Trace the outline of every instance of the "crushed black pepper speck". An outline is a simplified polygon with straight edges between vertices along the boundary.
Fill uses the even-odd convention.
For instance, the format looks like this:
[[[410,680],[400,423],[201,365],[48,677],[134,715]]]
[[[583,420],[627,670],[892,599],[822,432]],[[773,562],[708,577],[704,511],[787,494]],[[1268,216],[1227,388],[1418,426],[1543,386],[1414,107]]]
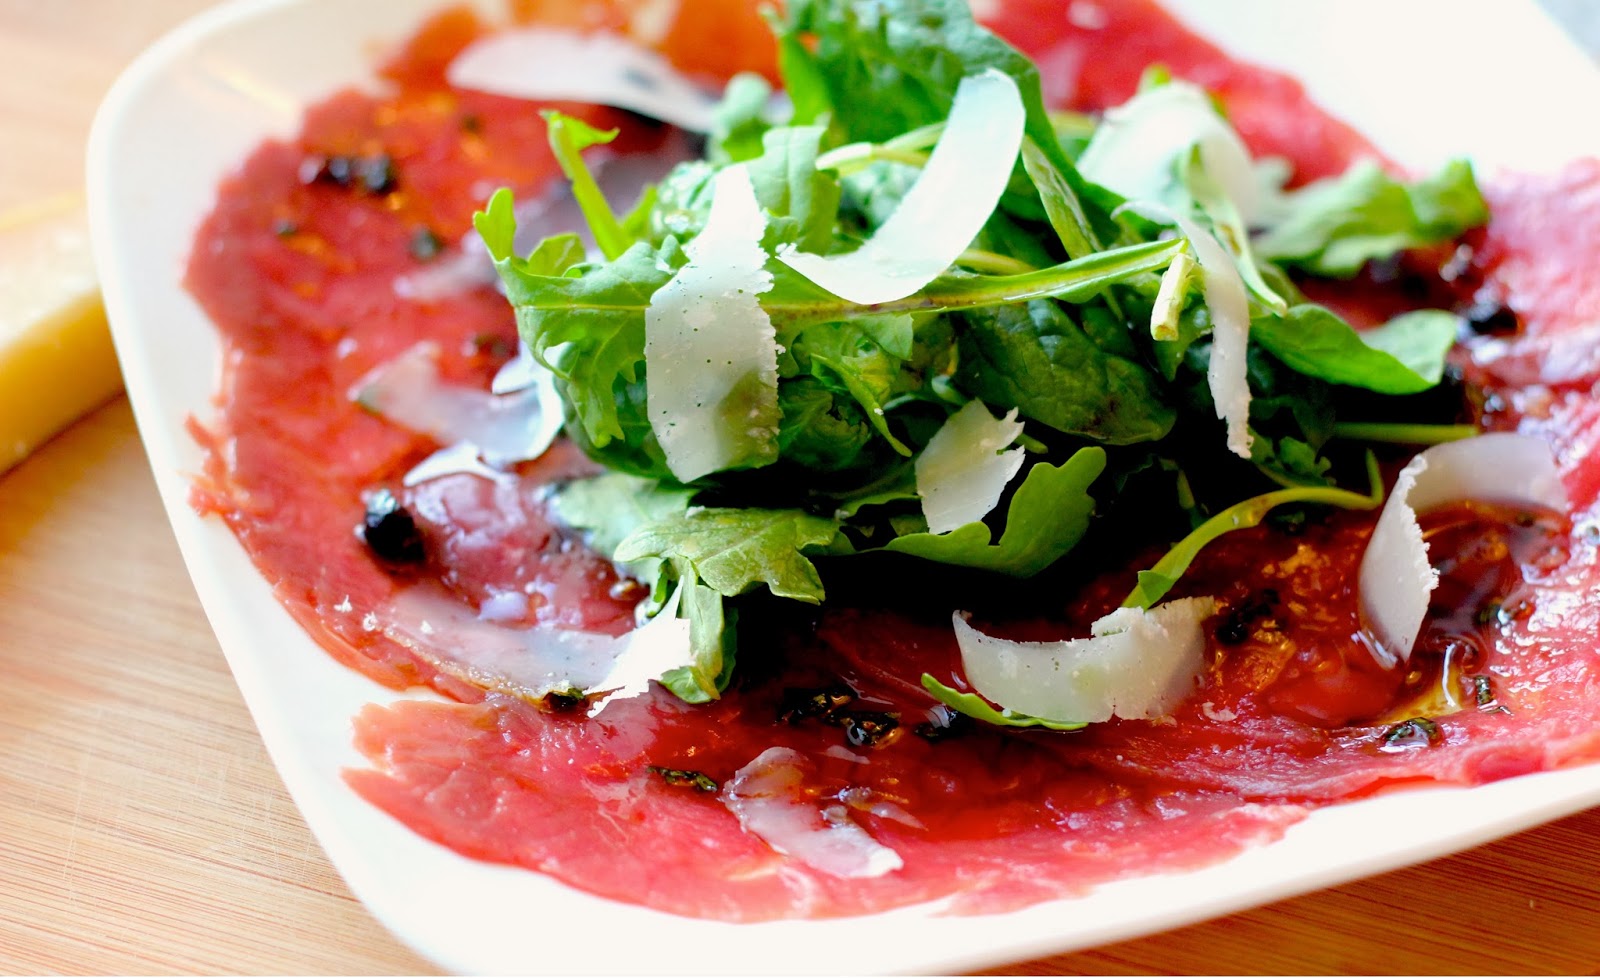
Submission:
[[[299,232],[299,225],[294,221],[287,219],[279,219],[274,222],[272,229],[274,235],[280,238],[286,238],[291,237]]]
[[[1416,717],[1397,723],[1384,734],[1380,750],[1387,752],[1395,752],[1430,747],[1438,743],[1441,738],[1441,732],[1434,722],[1425,718]]]
[[[666,783],[675,787],[683,787],[709,793],[717,792],[719,785],[715,780],[700,772],[650,765],[649,770],[663,779]]]
[[[424,541],[413,517],[398,501],[388,489],[382,489],[368,496],[362,531],[363,540],[374,555],[382,561],[397,565],[420,564],[426,557]]]

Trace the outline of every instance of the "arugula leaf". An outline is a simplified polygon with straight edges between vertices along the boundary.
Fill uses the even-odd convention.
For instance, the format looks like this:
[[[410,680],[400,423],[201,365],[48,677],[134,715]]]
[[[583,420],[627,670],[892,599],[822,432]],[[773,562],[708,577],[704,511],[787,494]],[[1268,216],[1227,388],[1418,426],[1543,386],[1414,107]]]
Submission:
[[[713,112],[711,129],[707,136],[707,155],[709,162],[719,166],[752,159],[762,154],[762,136],[772,128],[765,118],[765,110],[773,88],[762,75],[742,71],[729,80],[722,99]]]
[[[1019,577],[1030,577],[1048,567],[1071,550],[1086,532],[1095,501],[1086,491],[1107,465],[1103,448],[1083,448],[1059,466],[1044,462],[1035,463],[1018,487],[1007,510],[1005,528],[998,543],[991,543],[992,533],[983,521],[969,523],[943,534],[913,533],[894,537],[884,549],[942,563],[976,568]]]
[[[531,274],[549,276],[560,276],[586,260],[586,249],[580,237],[572,232],[545,237],[525,259],[521,267]]]
[[[561,275],[546,275],[524,262],[503,258],[495,262],[516,312],[520,333],[533,355],[556,375],[556,386],[589,443],[600,449],[626,436],[618,405],[637,411],[627,445],[640,447],[649,426],[644,416],[642,395],[632,402],[624,388],[642,381],[644,354],[644,312],[654,292],[667,282],[684,260],[680,249],[671,245],[658,251],[643,243],[636,244],[616,260],[598,265],[576,265]]]
[[[1025,171],[1036,187],[1051,226],[1059,238],[1069,258],[1080,258],[1100,250],[1101,245],[1087,216],[1083,202],[1067,178],[1033,139],[1024,138],[1021,155]]]
[[[797,510],[715,509],[699,509],[639,528],[622,540],[614,554],[618,562],[653,557],[671,561],[683,577],[690,573],[722,596],[735,596],[764,583],[775,596],[817,604],[825,595],[817,570],[805,553],[827,549],[839,535],[839,522]]]
[[[586,250],[578,234],[563,233],[545,237],[526,258],[514,254],[516,225],[512,192],[507,188],[500,188],[491,197],[484,210],[473,215],[474,226],[494,261],[508,261],[523,274],[542,276],[560,276],[586,259]]]
[[[730,681],[736,658],[737,612],[726,606],[723,596],[713,589],[695,582],[691,578],[679,585],[684,588],[678,615],[690,621],[690,648],[693,661],[691,665],[669,670],[658,679],[661,684],[687,703],[705,703],[716,699]]]
[[[713,181],[718,169],[704,161],[697,160],[680,163],[656,186],[652,208],[645,223],[649,240],[659,246],[669,239],[686,240],[698,232],[704,225],[713,198]]]
[[[774,128],[763,135],[761,155],[748,162],[747,169],[758,200],[767,214],[768,228],[762,243],[771,253],[780,244],[796,243],[804,250],[819,251],[831,246],[841,193],[838,181],[832,174],[817,168],[816,163],[825,131],[817,126]]]
[[[909,457],[913,452],[890,431],[884,406],[894,392],[901,363],[905,358],[890,352],[876,337],[881,335],[908,356],[911,352],[911,320],[909,315],[902,314],[850,322],[818,324],[804,329],[790,348],[797,361],[810,364],[813,375],[825,379],[833,375],[861,408],[863,416],[897,453]]]
[[[925,673],[921,678],[921,683],[925,690],[941,703],[959,713],[996,726],[1017,727],[1039,727],[1060,731],[1075,731],[1085,728],[1087,723],[1077,722],[1048,720],[1014,712],[1008,709],[997,709],[976,693],[963,693],[941,683],[931,675]]]
[[[1017,408],[1023,415],[1067,434],[1083,435],[1111,445],[1156,440],[1169,433],[1176,415],[1162,394],[1155,377],[1140,363],[1103,349],[1054,301],[1035,300],[1024,305],[1009,305],[959,313],[959,357],[956,383],[966,392],[1002,409]]]
[[[1069,302],[1088,302],[1112,285],[1162,270],[1185,246],[1182,241],[1154,241],[1109,250],[1039,270],[1015,275],[952,274],[938,278],[920,291],[902,299],[865,307],[832,296],[777,261],[767,265],[776,280],[773,289],[762,296],[762,304],[777,326],[878,317],[886,314],[936,312],[998,305],[1051,296]],[[561,277],[541,276],[508,257],[495,262],[534,353],[562,342],[582,343],[591,329],[583,324],[565,325],[566,320],[594,321],[606,337],[618,332],[623,322],[637,321],[639,350],[643,342],[643,316],[653,294],[686,259],[672,236],[654,251],[640,241],[612,263],[578,266]],[[566,338],[535,344],[528,333]],[[599,430],[610,432],[611,417],[608,411]],[[498,230],[499,221],[490,221],[491,229]]]
[[[1272,509],[1284,504],[1305,502],[1339,506],[1350,509],[1369,510],[1377,508],[1383,501],[1382,481],[1375,459],[1369,452],[1367,463],[1371,489],[1366,495],[1337,488],[1309,487],[1286,488],[1246,499],[1216,514],[1181,540],[1149,569],[1139,572],[1137,585],[1122,603],[1122,607],[1151,608],[1165,596],[1192,564],[1193,560],[1204,547],[1226,533],[1258,525]]]
[[[581,120],[553,110],[544,110],[540,113],[547,123],[549,143],[559,165],[572,186],[573,194],[588,224],[597,246],[608,259],[615,259],[631,246],[635,239],[623,227],[582,159],[581,151],[591,146],[610,143],[620,132],[616,129],[601,131]]]
[[[832,472],[849,468],[857,463],[875,431],[849,394],[816,377],[800,377],[781,382],[779,388],[779,407],[782,415],[778,435],[779,456],[786,462],[811,471]]]
[[[1080,198],[1091,189],[1063,150],[1043,98],[1040,76],[1032,61],[974,20],[965,0],[796,0],[788,5],[788,18],[778,27],[781,71],[790,90],[800,90],[808,112],[814,112],[824,90],[834,124],[846,142],[883,142],[920,127],[945,120],[961,79],[994,68],[1010,76],[1019,89],[1026,115],[1025,132]],[[806,34],[815,42],[809,47],[800,39]]]
[[[803,34],[815,39],[811,51],[803,61],[797,51],[792,59],[804,63],[825,86],[834,117],[847,142],[881,142],[946,117],[960,80],[993,67],[1011,76],[1020,89],[1031,119],[1036,113],[1048,127],[1038,72],[1027,58],[975,21],[962,0],[797,0],[791,3],[779,37],[797,42]],[[1030,135],[1054,141],[1053,127],[1036,133],[1030,124]]]
[[[1411,187],[1393,178],[1371,161],[1358,164],[1341,176],[1313,183],[1287,197],[1288,213],[1256,241],[1257,254],[1326,277],[1351,278],[1369,261],[1389,257],[1403,250],[1445,241],[1486,222],[1489,214],[1467,161],[1453,160],[1433,176]]]
[[[1436,310],[1417,311],[1400,316],[1377,328],[1359,332],[1325,307],[1306,304],[1293,307],[1284,317],[1263,317],[1252,323],[1252,339],[1297,372],[1333,383],[1364,388],[1385,394],[1402,395],[1424,391],[1438,384],[1443,373],[1446,355],[1455,342],[1459,320],[1453,314]]]
[[[584,533],[585,543],[596,552],[612,560],[623,539],[641,527],[682,516],[686,511],[696,491],[664,485],[656,481],[618,472],[610,472],[561,484],[550,501],[553,516],[564,525]],[[618,562],[619,570],[654,588],[660,577],[660,561],[648,558],[630,562]]]

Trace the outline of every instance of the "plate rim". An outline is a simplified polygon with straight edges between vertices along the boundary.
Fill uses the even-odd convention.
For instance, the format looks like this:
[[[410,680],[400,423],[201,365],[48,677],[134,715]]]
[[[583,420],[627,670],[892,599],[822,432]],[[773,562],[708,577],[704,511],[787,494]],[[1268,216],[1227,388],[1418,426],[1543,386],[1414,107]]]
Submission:
[[[1182,925],[1452,852],[1600,803],[1600,764],[1536,774],[1470,788],[1422,788],[1317,810],[1278,841],[1193,872],[1131,878],[1096,887],[1088,897],[1058,900],[997,916],[940,919],[940,928],[970,935],[953,942],[919,934],[896,954],[876,953],[862,942],[867,921],[872,929],[928,920],[926,906],[841,921],[786,921],[737,925],[684,918],[599,898],[528,870],[470,861],[408,832],[374,809],[356,820],[328,796],[349,788],[318,783],[300,751],[305,733],[285,718],[270,689],[255,624],[246,612],[277,619],[272,635],[289,615],[274,601],[275,615],[257,604],[262,587],[235,593],[217,576],[249,565],[236,539],[218,521],[200,519],[188,505],[190,456],[177,444],[188,436],[172,427],[172,411],[151,354],[149,311],[141,304],[125,242],[130,218],[127,194],[115,175],[126,122],[183,58],[229,32],[295,11],[353,8],[355,0],[231,0],[189,19],[139,56],[112,86],[91,128],[87,168],[91,227],[111,328],[128,379],[128,392],[170,523],[207,615],[280,776],[335,867],[368,909],[407,945],[445,967],[466,972],[516,970],[567,964],[567,970],[706,970],[706,961],[665,961],[631,955],[553,961],[544,947],[527,959],[468,945],[404,905],[352,837],[367,832],[380,848],[393,845],[421,861],[465,864],[472,875],[516,878],[497,888],[605,911],[650,930],[692,931],[734,950],[778,943],[800,950],[833,933],[858,952],[842,970],[953,970],[993,965],[1086,947]],[[1479,799],[1510,793],[1521,803],[1465,828],[1274,879],[1270,874],[1240,884],[1237,874],[1273,866],[1284,846],[1317,847],[1321,828],[1307,841],[1307,828],[1356,817],[1372,806],[1426,809],[1462,792]],[[1060,928],[1091,901],[1138,909],[1158,890],[1176,885],[1191,897],[1169,902],[1158,912],[1112,914],[1090,935]],[[409,697],[362,679],[371,703]],[[303,633],[301,637],[319,662],[353,676]],[[406,11],[439,8],[437,0],[405,0]],[[711,964],[714,969],[739,970],[738,954]],[[969,937],[999,930],[1006,936],[977,942]],[[393,39],[405,35],[391,26],[381,32]],[[173,280],[180,304],[187,293]]]

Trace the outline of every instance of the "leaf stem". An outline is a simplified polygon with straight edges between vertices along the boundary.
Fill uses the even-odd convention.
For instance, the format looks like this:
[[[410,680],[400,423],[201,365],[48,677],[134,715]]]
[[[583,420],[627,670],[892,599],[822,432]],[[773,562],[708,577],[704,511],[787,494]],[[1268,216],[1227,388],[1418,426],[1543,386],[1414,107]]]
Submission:
[[[919,291],[899,300],[869,305],[856,304],[830,294],[775,260],[767,266],[777,277],[777,287],[762,297],[761,305],[773,319],[788,324],[837,321],[889,313],[939,312],[994,306],[1048,297],[1078,303],[1094,298],[1109,286],[1161,270],[1186,246],[1182,238],[1134,245],[1105,251],[1035,271],[1008,275],[976,275],[959,272],[944,274]],[[625,301],[597,301],[585,297],[575,277],[536,276],[513,268],[515,275],[540,282],[540,288],[513,289],[514,303],[521,309],[538,312],[645,314],[654,291],[632,290]],[[503,270],[511,265],[507,259],[496,262]]]
[[[1038,270],[1036,267],[1013,257],[975,248],[969,248],[957,257],[956,264],[975,271],[994,274],[1027,274]]]
[[[883,143],[858,142],[841,146],[822,154],[816,159],[815,166],[817,170],[834,170],[842,176],[862,170],[872,162],[883,161],[897,162],[919,168],[926,165],[928,158],[926,150],[936,144],[946,125],[941,121],[908,132]]]
[[[1148,609],[1163,598],[1205,546],[1226,533],[1258,525],[1272,509],[1284,504],[1301,502],[1318,503],[1350,509],[1369,510],[1377,508],[1383,502],[1383,484],[1375,457],[1369,451],[1366,461],[1370,491],[1366,494],[1343,489],[1326,487],[1293,487],[1273,491],[1244,500],[1216,514],[1187,535],[1148,570],[1140,572],[1138,582],[1121,606]]]
[[[1477,436],[1480,432],[1476,426],[1468,424],[1440,425],[1413,423],[1339,422],[1334,425],[1333,437],[1384,443],[1422,445],[1433,445]]]

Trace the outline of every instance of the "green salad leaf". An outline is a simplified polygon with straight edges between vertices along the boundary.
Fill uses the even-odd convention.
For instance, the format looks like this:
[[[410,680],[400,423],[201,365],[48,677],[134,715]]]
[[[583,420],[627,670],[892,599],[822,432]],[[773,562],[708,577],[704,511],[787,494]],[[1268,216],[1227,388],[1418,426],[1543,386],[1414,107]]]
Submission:
[[[1470,164],[1459,159],[1448,164],[1433,176],[1409,187],[1370,161],[1358,164],[1342,176],[1316,182],[1288,196],[1288,213],[1256,242],[1258,255],[1325,277],[1350,278],[1368,262],[1389,257],[1401,251],[1446,241],[1488,220],[1488,208],[1478,190]]]
[[[824,585],[807,552],[826,550],[840,534],[838,522],[795,510],[725,509],[694,509],[680,515],[644,525],[624,538],[614,551],[614,559],[623,562],[654,558],[672,562],[683,576],[686,571],[722,596],[733,597],[764,584],[773,595],[816,604],[824,598]]]
[[[1086,532],[1095,503],[1087,489],[1105,469],[1105,452],[1098,448],[1082,448],[1060,466],[1043,461],[1032,466],[1018,487],[1006,511],[1005,529],[996,543],[988,526],[982,522],[969,523],[943,534],[916,532],[899,535],[887,543],[884,549],[933,561],[996,572],[1018,577],[1032,577],[1071,551]]]
[[[1458,161],[1415,183],[1368,163],[1286,194],[1284,162],[1252,159],[1220,100],[1165,70],[1147,71],[1140,104],[1145,134],[1078,113],[1049,113],[1030,59],[978,23],[962,0],[792,0],[772,22],[789,117],[764,78],[735,77],[715,112],[704,158],[680,163],[620,218],[601,193],[582,155],[616,136],[558,112],[546,113],[549,140],[599,252],[591,257],[571,227],[519,255],[510,193],[496,193],[473,221],[496,266],[528,351],[553,373],[568,436],[607,472],[561,485],[550,498],[554,517],[651,590],[643,614],[671,605],[689,622],[690,662],[659,679],[687,702],[713,700],[731,681],[742,609],[774,599],[821,605],[835,581],[906,590],[940,575],[987,581],[1034,577],[1070,563],[1072,580],[1129,564],[1136,547],[1168,552],[1142,573],[1126,604],[1148,609],[1172,592],[1203,548],[1282,505],[1374,508],[1380,492],[1340,486],[1369,442],[1431,443],[1468,434],[1436,391],[1459,323],[1448,311],[1417,309],[1365,332],[1302,296],[1303,276],[1344,278],[1406,249],[1444,243],[1488,218],[1470,166]],[[674,480],[652,426],[646,319],[659,290],[696,254],[718,186],[743,186],[741,167],[762,213],[759,309],[777,368],[777,436],[764,419],[761,463]],[[960,256],[909,294],[873,305],[854,304],[818,287],[779,258],[793,249],[821,257],[856,252],[906,203],[940,139],[962,79],[995,69],[1016,83],[1025,135],[997,204]],[[1006,419],[1003,436],[973,436],[979,479],[935,478],[918,462],[949,417],[975,401]],[[1025,716],[922,677],[931,698],[989,724],[1075,729]],[[1221,314],[1232,349],[1213,367],[1213,284],[1246,294]],[[966,492],[949,523],[987,514],[935,535],[922,505],[954,487]],[[714,393],[712,436],[738,436],[728,394]],[[1216,403],[1226,405],[1236,431],[1247,416],[1251,450],[1230,451]],[[696,369],[656,370],[654,384],[681,399]],[[910,243],[876,262],[933,265]],[[726,306],[705,295],[706,317]]]
[[[995,726],[1027,728],[1034,727],[1059,731],[1075,731],[1085,728],[1087,723],[1050,720],[1021,714],[1007,709],[997,709],[977,693],[964,693],[943,684],[930,675],[924,674],[921,678],[921,684],[933,698],[958,713]]]
[[[1379,393],[1399,395],[1417,393],[1436,386],[1443,375],[1446,354],[1454,344],[1460,320],[1452,314],[1437,310],[1421,310],[1401,315],[1379,327],[1359,332],[1326,308],[1314,305],[1299,305],[1282,317],[1264,317],[1252,323],[1252,338],[1288,366],[1301,373],[1333,383],[1365,388]]]

